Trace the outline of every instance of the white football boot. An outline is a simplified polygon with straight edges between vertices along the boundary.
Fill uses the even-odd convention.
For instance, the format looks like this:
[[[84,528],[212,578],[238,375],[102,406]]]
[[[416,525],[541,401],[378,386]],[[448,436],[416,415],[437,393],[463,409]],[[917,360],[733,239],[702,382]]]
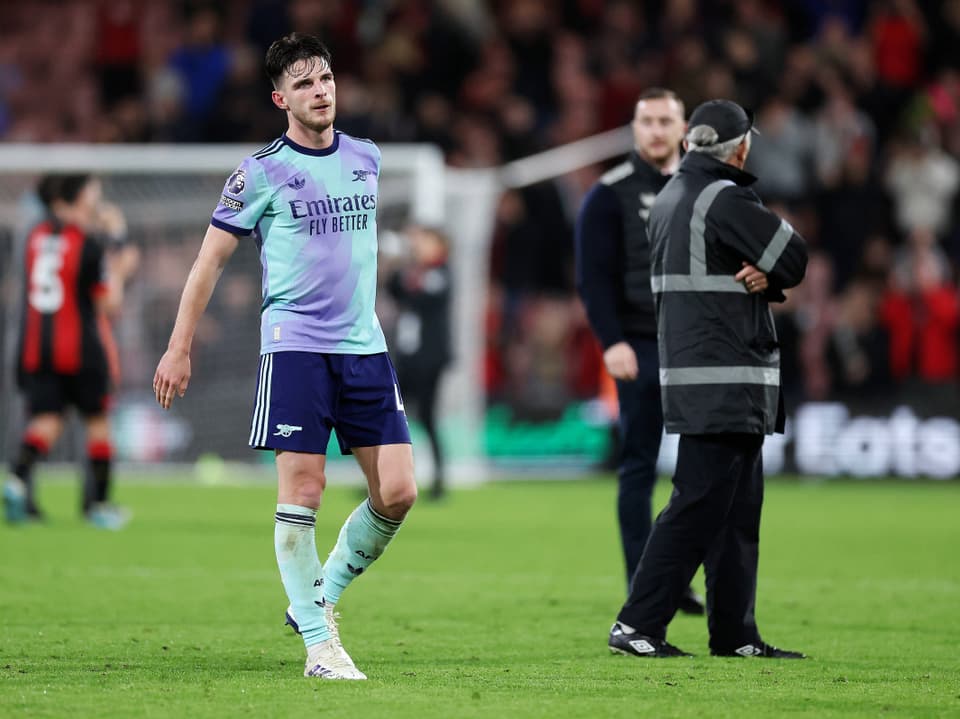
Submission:
[[[337,621],[340,615],[334,611],[333,605],[326,605],[324,609],[325,619],[331,638],[308,648],[308,655],[304,675],[332,679],[364,680],[367,678],[355,665],[343,647],[340,639]],[[291,626],[296,633],[300,634],[298,622],[293,614],[292,606],[288,606],[285,618],[287,624]]]
[[[304,672],[304,677],[317,677],[325,679],[356,680],[365,680],[367,676],[357,669],[352,660],[336,638],[332,638],[309,647]]]

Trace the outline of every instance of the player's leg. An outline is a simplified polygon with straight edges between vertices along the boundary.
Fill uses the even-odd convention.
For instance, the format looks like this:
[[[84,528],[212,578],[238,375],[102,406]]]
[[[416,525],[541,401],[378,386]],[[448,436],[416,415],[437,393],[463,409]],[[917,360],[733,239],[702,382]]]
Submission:
[[[417,407],[418,417],[426,431],[431,450],[433,461],[433,479],[430,490],[431,496],[435,499],[441,498],[445,491],[445,462],[443,449],[439,434],[436,414],[439,383],[443,368],[430,367],[426,370],[418,388]]]
[[[113,469],[113,451],[110,424],[107,414],[99,413],[85,416],[87,461],[82,490],[81,507],[84,517],[94,526],[101,529],[120,530],[130,521],[131,513],[126,509],[110,503]]]
[[[304,675],[332,679],[366,679],[365,675],[359,671],[340,643],[331,612],[325,607],[322,595],[323,583],[323,569],[317,553],[315,538],[315,520],[325,486],[325,454],[278,450],[276,456],[278,475],[278,500],[275,518],[275,551],[283,585],[290,603],[287,613],[287,622],[302,636],[307,653]]]
[[[656,465],[662,434],[662,416],[660,408],[660,389],[655,340],[639,340],[631,343],[637,357],[638,375],[635,380],[616,380],[620,412],[622,459],[618,473],[618,490],[617,507],[620,532],[628,585],[640,561],[652,524],[652,497],[657,475]]]
[[[353,452],[367,480],[370,495],[351,514],[340,531],[337,542],[326,562],[324,572],[324,596],[329,605],[336,604],[345,588],[380,556],[395,535],[417,496],[409,431],[395,371],[386,353],[366,356],[343,356],[343,385],[337,417],[337,433],[342,449]]]
[[[398,531],[406,515],[416,500],[417,490],[413,474],[413,460],[411,444],[395,444],[370,447],[354,447],[353,451],[367,479],[370,494],[351,514],[341,529],[337,542],[326,562],[324,573],[324,597],[329,604],[335,605],[346,587],[380,557]]]
[[[110,402],[108,374],[105,369],[87,371],[65,381],[65,389],[69,402],[75,406],[84,418],[86,437],[87,456],[81,493],[81,510],[88,522],[99,529],[121,530],[130,521],[130,511],[110,503],[113,468],[113,449],[110,423],[107,410]]]
[[[306,648],[331,638],[324,616],[322,594],[323,573],[315,543],[315,521],[325,487],[325,455],[293,451],[277,450],[278,493],[275,520],[275,549],[282,582],[290,603],[290,614],[296,629],[303,637]]]
[[[22,376],[22,383],[26,399],[29,418],[18,449],[11,464],[11,473],[4,485],[4,507],[6,519],[11,522],[18,522],[28,518],[42,519],[42,513],[37,504],[33,473],[36,463],[44,458],[62,434],[63,426],[64,397],[59,377],[48,373]]]
[[[763,641],[756,626],[755,613],[760,522],[763,499],[762,435],[741,435],[743,461],[728,519],[704,561],[707,579],[708,601],[708,623],[711,653],[716,655],[800,659],[805,657],[800,653],[777,648]]]
[[[331,372],[327,355],[306,352],[279,352],[261,356],[249,444],[254,448],[274,451],[278,475],[278,490],[274,531],[275,552],[282,582],[290,604],[287,612],[288,622],[302,636],[307,652],[304,675],[335,679],[364,679],[331,631],[324,608],[322,592],[323,575],[315,540],[316,516],[325,487],[325,456],[332,420],[330,413],[331,398],[336,398],[338,382]]]
[[[666,656],[655,651],[665,638],[667,627],[677,610],[685,589],[727,520],[736,487],[742,459],[738,448],[730,446],[725,435],[681,435],[673,491],[669,503],[656,520],[640,563],[632,580],[628,598],[620,612],[610,638],[611,649],[641,656]],[[641,634],[650,646],[631,652],[631,641],[624,634]]]
[[[20,446],[11,465],[11,476],[7,479],[4,489],[4,500],[6,519],[11,522],[17,522],[28,518],[42,519],[43,515],[36,501],[36,487],[33,475],[35,464],[45,457],[61,435],[63,430],[63,419],[61,414],[50,412],[44,412],[31,417],[23,434]]]
[[[755,620],[755,606],[761,510],[763,498],[762,453],[763,435],[744,435],[742,442],[743,461],[738,475],[732,478],[737,485],[728,519],[704,560],[708,601],[708,624],[711,650],[726,651],[761,641]]]
[[[282,582],[287,594],[295,627],[302,634],[307,647],[330,639],[322,606],[322,571],[315,543],[315,521],[325,487],[325,453],[330,434],[327,424],[329,397],[335,396],[334,382],[323,355],[303,352],[280,352],[261,356],[250,438],[250,447],[274,451],[278,476],[278,489],[274,534],[276,556]]]
[[[655,339],[635,339],[630,342],[637,358],[638,376],[631,382],[617,381],[620,410],[621,439],[623,459],[618,476],[618,518],[627,573],[628,586],[643,553],[652,525],[652,499],[657,477],[657,464],[663,429],[663,423],[660,400],[659,365],[657,344]],[[684,613],[699,615],[704,613],[703,601],[689,585],[685,590],[678,609]]]

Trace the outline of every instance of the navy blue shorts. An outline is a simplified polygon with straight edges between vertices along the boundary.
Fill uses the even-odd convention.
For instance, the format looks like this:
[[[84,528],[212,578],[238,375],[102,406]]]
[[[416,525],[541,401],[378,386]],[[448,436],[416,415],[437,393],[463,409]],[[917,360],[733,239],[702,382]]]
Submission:
[[[318,454],[326,454],[331,430],[335,428],[342,454],[349,454],[351,448],[405,443],[410,444],[411,440],[395,370],[387,354],[361,355],[285,351],[261,355],[259,374],[249,445],[256,449],[279,449]]]

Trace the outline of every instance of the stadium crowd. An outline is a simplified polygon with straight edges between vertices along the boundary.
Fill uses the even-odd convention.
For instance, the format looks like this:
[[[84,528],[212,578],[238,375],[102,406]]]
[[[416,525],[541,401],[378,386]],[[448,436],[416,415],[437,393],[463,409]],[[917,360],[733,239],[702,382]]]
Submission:
[[[838,398],[867,402],[894,385],[951,400],[960,376],[960,295],[956,279],[960,257],[960,0],[510,0],[482,3],[459,0],[356,2],[341,0],[239,0],[229,4],[194,1],[53,0],[0,5],[0,141],[265,142],[283,130],[260,65],[268,41],[293,29],[317,34],[329,44],[336,62],[339,129],[380,142],[436,142],[454,167],[488,167],[625,124],[642,89],[658,85],[674,89],[690,109],[706,98],[728,97],[756,110],[760,131],[746,169],[758,174],[761,197],[809,238],[813,252],[806,282],[776,311],[790,400]],[[596,395],[602,364],[572,288],[572,221],[584,193],[605,168],[599,164],[545,183],[502,195],[492,245],[487,380],[491,398],[509,397],[529,413],[551,415],[572,399]]]

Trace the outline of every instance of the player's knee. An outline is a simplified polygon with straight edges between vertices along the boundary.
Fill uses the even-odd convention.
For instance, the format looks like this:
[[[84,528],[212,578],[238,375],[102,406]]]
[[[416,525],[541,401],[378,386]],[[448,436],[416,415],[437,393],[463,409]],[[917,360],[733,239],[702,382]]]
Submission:
[[[63,420],[59,415],[53,414],[44,414],[35,416],[30,422],[25,434],[30,437],[42,442],[49,447],[55,443],[60,436],[63,426]]]
[[[401,518],[407,514],[414,504],[417,498],[417,487],[411,472],[409,478],[393,483],[388,487],[381,490],[382,500],[388,511],[388,515],[394,518]]]
[[[303,472],[295,476],[290,488],[290,498],[295,505],[316,508],[320,506],[321,501],[326,484],[326,478],[324,474],[315,472],[307,473]]]
[[[303,506],[319,507],[326,484],[326,478],[324,474],[321,474],[313,476],[300,487],[305,500]]]

